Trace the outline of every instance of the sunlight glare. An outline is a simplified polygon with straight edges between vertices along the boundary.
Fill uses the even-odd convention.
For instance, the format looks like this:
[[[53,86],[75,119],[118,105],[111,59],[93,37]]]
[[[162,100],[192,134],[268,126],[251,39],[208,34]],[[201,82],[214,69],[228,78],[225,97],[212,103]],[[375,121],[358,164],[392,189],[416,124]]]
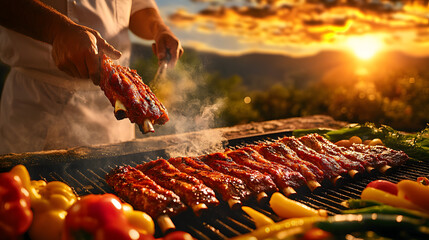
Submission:
[[[354,53],[358,58],[363,60],[367,60],[374,56],[382,47],[382,43],[381,39],[380,39],[375,36],[371,36],[367,35],[368,36],[351,37],[347,40],[347,44],[348,46]]]

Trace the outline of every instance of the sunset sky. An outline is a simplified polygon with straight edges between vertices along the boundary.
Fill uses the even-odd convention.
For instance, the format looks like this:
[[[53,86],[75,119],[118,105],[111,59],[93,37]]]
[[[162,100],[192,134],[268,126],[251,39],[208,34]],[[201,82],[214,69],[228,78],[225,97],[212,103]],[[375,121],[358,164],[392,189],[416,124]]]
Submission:
[[[290,0],[231,0],[227,1],[213,0],[156,0],[164,18],[168,24],[181,40],[184,47],[191,47],[203,51],[211,51],[223,54],[237,54],[253,52],[269,52],[294,56],[309,56],[324,50],[341,49],[353,52],[360,58],[365,59],[369,58],[379,51],[392,50],[399,50],[415,56],[429,56],[429,7],[421,1],[417,4],[413,4],[409,1],[396,1],[358,0],[326,0],[322,1]],[[338,2],[332,5],[323,3]]]

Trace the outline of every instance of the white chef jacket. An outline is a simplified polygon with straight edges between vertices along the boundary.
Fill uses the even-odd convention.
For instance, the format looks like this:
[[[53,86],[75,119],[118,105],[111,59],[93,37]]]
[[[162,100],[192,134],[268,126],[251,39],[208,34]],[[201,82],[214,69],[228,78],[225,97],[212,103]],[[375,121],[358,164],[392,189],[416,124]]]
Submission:
[[[71,77],[58,69],[54,63],[51,54],[51,45],[38,41],[0,26],[0,60],[12,67],[6,80],[0,104],[0,154],[24,152],[64,148],[105,143],[113,143],[130,140],[135,137],[134,126],[127,120],[119,121],[115,119],[112,106],[99,87],[94,85],[90,79],[80,79]],[[125,66],[129,64],[130,48],[130,42],[128,30],[130,16],[136,11],[146,8],[156,8],[155,0],[67,0],[63,1],[53,0],[44,0],[44,2],[70,18],[74,22],[97,30],[101,35],[105,39],[123,54],[117,63]]]

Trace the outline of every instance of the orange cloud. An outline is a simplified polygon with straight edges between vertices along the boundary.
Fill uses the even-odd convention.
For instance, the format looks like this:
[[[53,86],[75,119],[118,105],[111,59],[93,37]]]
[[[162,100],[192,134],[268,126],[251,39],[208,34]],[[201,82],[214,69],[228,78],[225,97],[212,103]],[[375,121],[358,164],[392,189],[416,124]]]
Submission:
[[[257,43],[265,45],[282,47],[292,45],[317,45],[342,44],[350,36],[383,33],[386,37],[386,43],[394,45],[405,40],[400,32],[414,32],[413,43],[429,42],[429,27],[427,15],[429,9],[421,6],[411,5],[400,6],[396,5],[355,5],[339,4],[332,6],[328,6],[321,4],[313,4],[303,3],[292,5],[283,3],[289,1],[258,1],[266,3],[258,6],[245,6],[241,7],[220,5],[216,7],[209,7],[197,13],[190,13],[182,9],[170,15],[170,22],[179,28],[191,28],[205,34],[217,34],[235,37],[240,43]]]

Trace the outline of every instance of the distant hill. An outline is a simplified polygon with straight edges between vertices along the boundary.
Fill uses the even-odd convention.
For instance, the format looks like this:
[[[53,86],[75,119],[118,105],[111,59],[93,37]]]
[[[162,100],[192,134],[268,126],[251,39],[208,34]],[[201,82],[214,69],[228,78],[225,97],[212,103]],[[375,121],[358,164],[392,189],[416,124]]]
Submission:
[[[227,56],[204,52],[199,52],[193,49],[185,49],[185,53],[191,53],[196,55],[201,61],[206,71],[216,73],[225,78],[237,75],[243,79],[243,84],[250,89],[266,89],[277,83],[292,85],[299,88],[305,86],[309,83],[316,81],[320,81],[325,76],[336,69],[341,69],[350,73],[355,71],[358,61],[352,54],[346,52],[328,51],[321,52],[313,56],[296,58],[282,55],[256,53],[237,56]],[[377,69],[381,75],[392,70],[413,68],[422,72],[426,70],[429,65],[429,57],[423,58],[414,57],[398,52],[391,52],[387,53],[381,53],[369,63],[370,67]],[[132,58],[145,56],[143,57],[153,56],[150,47],[134,44]],[[427,76],[429,79],[429,71]]]

